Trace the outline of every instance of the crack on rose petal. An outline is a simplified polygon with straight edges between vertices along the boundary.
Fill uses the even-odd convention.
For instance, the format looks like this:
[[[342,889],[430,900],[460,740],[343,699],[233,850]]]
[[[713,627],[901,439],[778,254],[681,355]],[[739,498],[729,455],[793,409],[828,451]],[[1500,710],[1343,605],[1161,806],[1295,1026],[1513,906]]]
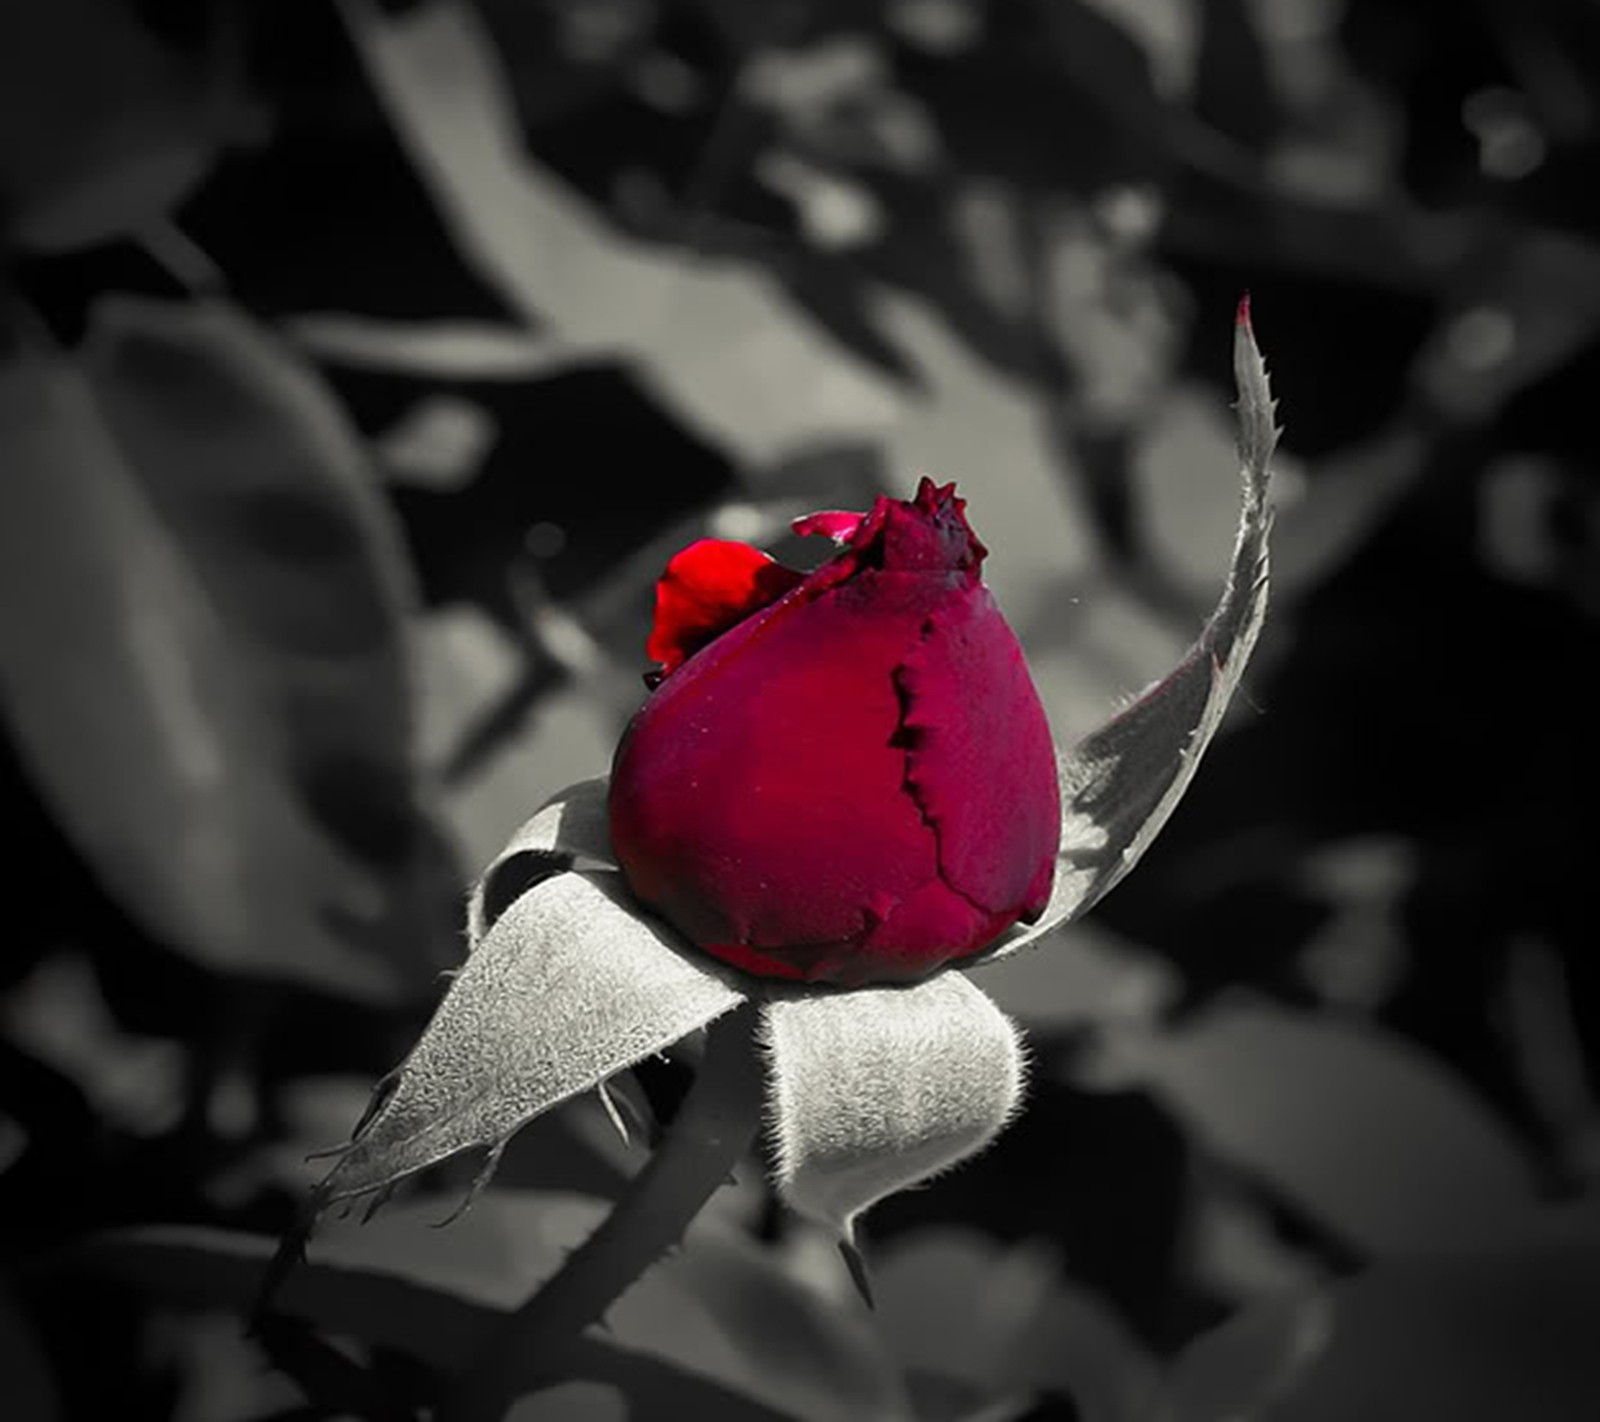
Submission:
[[[888,741],[889,746],[903,752],[902,790],[910,799],[934,840],[936,879],[976,911],[987,917],[994,911],[950,879],[945,870],[943,841],[940,822],[925,799],[914,772],[913,757],[920,746],[923,731],[910,723],[915,695],[903,680],[910,657],[930,639],[935,629],[936,614],[924,620],[916,638],[891,674],[899,710],[898,722]]]

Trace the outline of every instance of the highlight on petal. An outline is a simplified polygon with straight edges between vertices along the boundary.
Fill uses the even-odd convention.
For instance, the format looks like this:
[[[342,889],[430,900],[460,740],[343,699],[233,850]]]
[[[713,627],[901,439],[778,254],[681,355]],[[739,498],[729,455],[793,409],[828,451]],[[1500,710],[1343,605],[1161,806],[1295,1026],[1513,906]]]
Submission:
[[[776,998],[765,1008],[771,1127],[776,1159],[774,1182],[787,1204],[849,1241],[857,1216],[875,1202],[952,1166],[983,1149],[1005,1125],[1019,1104],[1025,1070],[1015,1027],[984,994],[962,975],[950,971],[912,986],[859,989],[852,992]]]
[[[1243,507],[1228,579],[1216,609],[1178,667],[1143,693],[1133,704],[1059,757],[1063,826],[1056,876],[1050,900],[1038,922],[1003,937],[991,956],[1013,952],[1067,919],[1081,915],[1115,886],[1142,856],[1184,794],[1238,686],[1263,621],[1267,605],[1270,465],[1278,434],[1265,364],[1254,338],[1246,298],[1236,321],[1234,353]]]
[[[867,513],[839,510],[825,510],[812,513],[793,520],[791,526],[793,533],[799,536],[826,536],[839,545],[847,544],[852,540],[868,517]]]
[[[555,874],[568,869],[616,868],[610,840],[607,803],[608,778],[602,776],[578,782],[557,793],[520,827],[474,885],[468,907],[469,950],[474,948],[503,910],[520,895]]]
[[[534,1117],[679,1040],[736,1006],[745,995],[715,971],[679,953],[664,934],[631,909],[617,875],[568,873],[555,876],[520,895],[493,921],[404,1064],[378,1084],[366,1118],[308,1204],[300,1238],[320,1211],[342,1198],[371,1193],[458,1152],[476,1148],[489,1152],[486,1175],[509,1137]]]

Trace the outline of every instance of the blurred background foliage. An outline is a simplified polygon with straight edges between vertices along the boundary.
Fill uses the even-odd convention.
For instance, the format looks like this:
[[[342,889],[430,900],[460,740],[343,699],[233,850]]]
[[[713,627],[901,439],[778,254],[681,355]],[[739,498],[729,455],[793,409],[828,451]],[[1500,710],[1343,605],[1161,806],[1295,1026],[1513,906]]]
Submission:
[[[983,979],[1034,1043],[1031,1104],[991,1153],[870,1219],[878,1311],[857,1304],[832,1248],[774,1210],[752,1168],[526,1411],[556,1418],[1590,1419],[1600,1414],[1599,983],[1588,889],[1600,557],[1592,407],[1600,371],[1600,14],[1582,0],[178,0],[54,0],[0,12],[0,684],[8,880],[17,891],[0,982],[0,1348],[12,1418],[413,1418],[488,1322],[549,1272],[639,1165],[590,1100],[557,1111],[513,1142],[495,1186],[442,1232],[473,1166],[437,1170],[371,1225],[331,1229],[255,1337],[239,1324],[276,1231],[436,1001],[469,876],[549,791],[603,769],[640,686],[652,578],[669,552],[703,531],[783,545],[790,516],[909,488],[923,469],[961,481],[1061,738],[1077,736],[1175,660],[1214,600],[1235,516],[1228,322],[1249,287],[1284,415],[1273,611],[1240,709],[1156,850],[1089,923]],[[661,1061],[626,1091],[669,1116],[686,1067]]]

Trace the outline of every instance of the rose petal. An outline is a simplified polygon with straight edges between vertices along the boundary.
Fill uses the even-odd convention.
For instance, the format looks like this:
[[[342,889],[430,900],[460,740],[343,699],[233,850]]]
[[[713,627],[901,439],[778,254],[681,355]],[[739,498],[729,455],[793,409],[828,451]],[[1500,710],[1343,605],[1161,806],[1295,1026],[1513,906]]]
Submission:
[[[661,685],[636,718],[619,753],[615,782],[627,792],[612,801],[612,830],[626,858],[628,844],[648,847],[628,864],[632,889],[701,946],[848,945],[859,936],[874,894],[897,902],[936,876],[935,838],[904,786],[904,754],[892,745],[902,717],[892,673],[930,613],[955,593],[941,579],[867,571],[843,588],[829,589],[807,603],[787,601],[732,630]]]
[[[572,784],[544,804],[512,837],[473,887],[468,910],[469,947],[474,949],[487,930],[514,899],[555,873],[575,867],[616,867],[608,829],[608,777],[598,777]]]
[[[947,600],[929,618],[921,640],[907,655],[896,677],[905,700],[904,727],[910,732],[906,780],[928,820],[935,828],[943,880],[972,902],[992,912],[1030,915],[1045,907],[1060,830],[1060,802],[1049,769],[1054,762],[1050,728],[1019,644],[987,589],[978,588]]]
[[[775,1184],[791,1208],[849,1239],[858,1215],[873,1203],[952,1166],[982,1149],[1001,1130],[1019,1103],[1023,1079],[1022,1051],[1012,1023],[964,976],[948,972],[908,988],[871,988],[842,993],[777,998],[765,1010],[772,1129],[776,1155]]]
[[[851,542],[868,516],[865,512],[826,510],[812,513],[793,520],[791,526],[793,533],[798,536],[825,535],[836,543],[841,545]]]
[[[1229,577],[1216,610],[1179,666],[1118,715],[1059,758],[1063,824],[1055,885],[1041,919],[1002,938],[990,957],[1015,951],[1065,920],[1081,915],[1118,883],[1144,853],[1185,792],[1236,690],[1263,621],[1267,604],[1270,463],[1277,436],[1266,370],[1242,303],[1234,347],[1243,505]]]
[[[647,655],[660,664],[663,675],[670,675],[690,656],[740,621],[769,605],[803,581],[804,575],[780,564],[763,551],[743,542],[719,539],[700,539],[673,555],[657,583],[653,630],[647,643]]]
[[[375,1191],[412,1172],[469,1148],[498,1151],[513,1133],[535,1116],[677,1041],[737,1005],[744,994],[711,968],[676,951],[665,934],[631,910],[617,875],[562,873],[520,895],[504,908],[460,972],[410,1056],[376,1088],[368,1118],[311,1199],[308,1218],[338,1199]]]
[[[880,497],[840,552],[775,603],[745,618],[663,683],[632,720],[615,759],[611,798],[611,838],[634,894],[711,955],[756,976],[828,982],[843,987],[916,980],[950,960],[982,950],[1012,923],[1040,912],[1048,899],[1060,823],[1055,757],[1047,722],[1016,640],[980,579],[985,551],[953,486],[923,478],[912,501]],[[841,530],[854,516],[827,515],[800,521]]]

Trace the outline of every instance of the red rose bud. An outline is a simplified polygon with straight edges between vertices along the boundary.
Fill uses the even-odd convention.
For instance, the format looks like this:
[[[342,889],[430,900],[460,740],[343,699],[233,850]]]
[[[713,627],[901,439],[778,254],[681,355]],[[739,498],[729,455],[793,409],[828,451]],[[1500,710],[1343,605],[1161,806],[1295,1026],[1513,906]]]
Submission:
[[[796,522],[796,532],[829,534],[844,547],[810,575],[795,574],[748,545],[704,539],[674,556],[659,584],[650,653],[661,665],[661,682],[634,719],[618,750],[610,790],[611,834],[619,862],[635,895],[707,953],[755,975],[852,985],[913,980],[985,947],[1014,922],[1040,913],[1049,895],[1061,826],[1053,740],[1020,646],[979,575],[985,550],[965,521],[963,500],[925,478],[911,502],[880,498],[869,514],[821,513]]]

